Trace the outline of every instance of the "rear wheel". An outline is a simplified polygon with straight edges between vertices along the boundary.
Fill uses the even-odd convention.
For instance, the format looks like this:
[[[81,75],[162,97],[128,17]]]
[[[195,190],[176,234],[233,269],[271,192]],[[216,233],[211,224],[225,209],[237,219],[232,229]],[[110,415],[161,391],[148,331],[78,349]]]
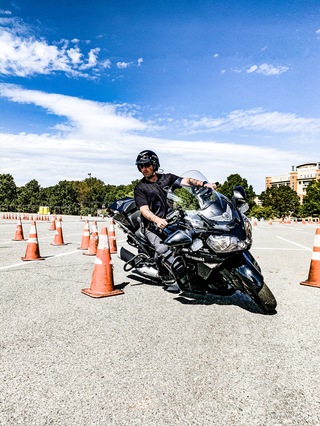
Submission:
[[[256,292],[252,289],[247,289],[248,293],[250,296],[256,303],[261,309],[267,313],[274,313],[276,309],[277,303],[271,291],[268,286],[264,283],[261,289],[257,292]]]

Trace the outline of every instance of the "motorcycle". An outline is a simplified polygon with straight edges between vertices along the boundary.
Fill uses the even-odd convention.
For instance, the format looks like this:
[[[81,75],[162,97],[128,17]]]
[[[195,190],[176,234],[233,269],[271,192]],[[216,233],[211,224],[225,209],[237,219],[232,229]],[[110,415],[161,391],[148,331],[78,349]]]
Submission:
[[[188,171],[179,178],[167,191],[167,201],[169,208],[169,212],[166,218],[168,225],[165,229],[165,238],[164,242],[170,249],[174,256],[180,256],[183,260],[189,275],[189,287],[187,291],[192,293],[230,295],[237,290],[250,296],[257,305],[265,312],[270,314],[275,312],[277,304],[275,297],[264,281],[260,266],[249,251],[252,245],[252,228],[250,220],[245,215],[249,208],[246,202],[246,194],[244,188],[240,186],[235,186],[231,200],[213,188],[186,186],[182,185],[181,180],[185,175],[202,181],[208,181],[199,171]],[[133,270],[143,276],[159,280],[166,285],[158,264],[155,259],[154,248],[149,245],[142,231],[140,211],[136,207],[134,199],[130,197],[125,197],[110,204],[108,210],[109,214],[126,235],[128,245],[135,249],[133,253],[124,247],[118,247],[118,257],[125,262],[123,267],[126,272]]]

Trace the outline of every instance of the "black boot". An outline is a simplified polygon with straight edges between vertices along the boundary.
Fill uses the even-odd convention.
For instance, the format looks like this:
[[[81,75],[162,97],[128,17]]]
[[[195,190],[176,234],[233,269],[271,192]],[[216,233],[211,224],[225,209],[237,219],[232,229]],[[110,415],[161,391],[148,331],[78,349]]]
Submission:
[[[158,271],[159,271],[159,277],[162,283],[166,286],[175,286],[176,284],[176,280],[175,278],[169,269],[164,265],[163,256],[160,254],[156,254],[155,259]]]
[[[181,256],[174,257],[172,252],[168,250],[163,256],[163,263],[165,267],[169,270],[174,277],[181,290],[191,290],[191,285],[189,276],[184,260]]]

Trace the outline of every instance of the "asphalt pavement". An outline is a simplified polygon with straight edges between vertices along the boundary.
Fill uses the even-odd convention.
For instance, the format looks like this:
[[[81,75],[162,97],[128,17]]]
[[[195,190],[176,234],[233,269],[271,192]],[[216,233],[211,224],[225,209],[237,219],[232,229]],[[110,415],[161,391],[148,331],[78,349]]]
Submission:
[[[284,224],[261,222],[253,227],[254,243],[251,251],[261,266],[265,280],[277,299],[277,313],[266,316],[248,297],[237,292],[229,297],[211,295],[194,297],[170,293],[154,283],[122,269],[123,263],[112,254],[115,288],[123,289],[125,294],[98,299],[83,294],[80,290],[90,286],[95,257],[85,256],[79,248],[84,227],[84,219],[63,216],[62,227],[65,246],[52,246],[54,232],[49,230],[50,222],[37,221],[39,248],[44,261],[22,262],[28,241],[13,241],[16,225],[16,220],[0,219],[1,368],[0,373],[0,425],[40,426],[45,425],[79,426],[104,425],[154,425],[315,426],[320,424],[320,288],[299,285],[308,275],[317,226],[313,224]],[[125,245],[125,235],[116,227],[117,245]],[[24,234],[27,239],[31,222],[23,221]],[[98,220],[98,229],[109,225],[109,219]]]

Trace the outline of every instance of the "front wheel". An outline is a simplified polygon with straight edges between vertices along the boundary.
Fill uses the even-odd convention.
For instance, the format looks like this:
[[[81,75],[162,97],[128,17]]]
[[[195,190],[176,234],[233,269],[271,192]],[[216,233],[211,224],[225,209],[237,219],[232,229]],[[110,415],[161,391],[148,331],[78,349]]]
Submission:
[[[256,291],[252,289],[248,290],[247,288],[248,293],[250,296],[261,309],[267,313],[274,313],[276,309],[277,303],[274,296],[268,286],[264,283],[260,290],[256,292]]]

